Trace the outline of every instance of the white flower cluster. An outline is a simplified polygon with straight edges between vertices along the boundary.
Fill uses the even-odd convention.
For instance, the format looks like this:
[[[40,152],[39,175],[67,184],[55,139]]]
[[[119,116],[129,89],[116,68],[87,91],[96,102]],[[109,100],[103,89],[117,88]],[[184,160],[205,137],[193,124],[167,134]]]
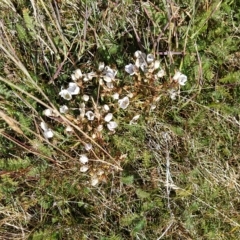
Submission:
[[[69,82],[68,87],[66,88],[62,88],[59,94],[62,98],[68,101],[71,100],[74,95],[79,95],[81,91],[80,87],[86,82],[90,81],[94,78],[98,79],[100,85],[104,88],[105,87],[111,91],[114,87],[115,78],[117,73],[117,71],[107,66],[103,63],[99,63],[98,71],[94,72],[84,73],[79,69],[77,69],[71,74],[71,78],[73,82]],[[83,102],[80,103],[79,108],[80,114],[77,119],[83,123],[86,123],[86,119],[91,124],[95,126],[95,131],[99,133],[103,130],[104,124],[110,132],[115,132],[118,125],[114,120],[114,117],[110,110],[110,107],[106,104],[102,106],[96,106],[88,107],[92,105],[95,105],[94,101],[90,96],[86,94],[82,94],[81,98]],[[119,99],[119,94],[117,93],[114,95],[116,96],[115,100],[118,100],[118,104],[119,108],[126,109],[129,104],[129,97],[124,97],[121,99]],[[41,122],[40,127],[42,128],[44,137],[48,139],[53,137],[54,133],[51,129],[47,127],[46,123]],[[47,117],[58,117],[52,109],[45,109],[42,114]],[[68,113],[69,109],[68,105],[60,106],[59,111],[60,113],[64,114]],[[70,126],[66,126],[65,133],[69,134],[69,133],[73,132],[73,128]],[[86,170],[86,166],[84,166],[82,170]],[[92,99],[92,104],[88,102]],[[95,119],[98,124],[96,127]],[[93,134],[93,138],[96,136]],[[82,88],[82,93],[84,90]],[[81,82],[81,84],[78,83]]]
[[[135,59],[135,63],[133,64],[131,63],[125,66],[125,71],[131,75],[138,75],[139,73],[139,68],[145,74],[147,78],[153,78],[156,80],[163,77],[165,75],[165,71],[164,70],[160,68],[160,62],[159,60],[155,60],[155,58],[153,54],[149,54],[147,55],[138,50],[134,54]],[[153,77],[152,74],[152,73],[154,73]],[[150,76],[148,75],[151,74]]]
[[[158,81],[156,80],[160,79],[165,76],[165,72],[160,66],[160,61],[155,59],[153,54],[149,54],[147,55],[139,50],[134,53],[135,61],[134,65],[131,63],[125,66],[125,71],[132,76],[134,75],[139,76],[140,76],[142,72],[144,75],[141,79],[145,82],[150,83],[152,79],[153,80]],[[173,83],[177,83],[177,86],[183,86],[186,84],[187,80],[187,76],[183,74],[179,71],[177,71],[173,77],[173,79],[172,77]],[[170,96],[170,98],[174,100],[179,93],[179,90],[178,92],[175,85],[173,88],[168,89],[168,92]],[[150,108],[155,107],[153,104]]]
[[[71,116],[71,110],[76,110],[76,108],[72,109],[66,104],[59,107],[60,114],[66,114],[66,118],[73,121],[94,140],[103,139],[103,129],[106,128],[110,134],[115,133],[118,124],[114,119],[114,113],[125,110],[129,107],[130,103],[137,109],[143,109],[147,108],[151,111],[156,107],[155,103],[160,99],[161,93],[168,92],[171,99],[175,99],[178,94],[179,87],[185,85],[187,81],[187,76],[177,71],[171,80],[165,84],[161,79],[166,75],[164,70],[161,66],[160,61],[156,59],[153,54],[146,54],[138,50],[134,54],[134,62],[125,66],[125,71],[135,80],[129,85],[124,85],[116,79],[117,70],[105,65],[104,63],[100,63],[97,70],[86,73],[82,73],[81,69],[76,69],[71,75],[72,81],[68,83],[68,88],[61,88],[59,94],[64,100],[71,101],[74,95],[80,95],[78,106],[79,116]],[[89,158],[94,157],[91,143],[85,143],[79,155],[79,161],[81,165],[80,170],[83,173],[88,172],[91,176],[91,185],[96,186],[100,179],[104,179],[105,174],[103,170],[92,172],[89,163]],[[50,139],[55,135],[51,128],[50,129],[44,121],[39,124],[46,139]],[[60,116],[51,109],[44,109],[43,115],[53,119]],[[95,87],[97,81],[98,92],[97,99],[89,94],[89,86]],[[128,119],[130,125],[136,124],[141,115],[139,114],[132,116]],[[73,126],[65,126],[65,134],[73,134]],[[142,99],[147,99],[146,104]],[[102,105],[98,102],[106,103]]]

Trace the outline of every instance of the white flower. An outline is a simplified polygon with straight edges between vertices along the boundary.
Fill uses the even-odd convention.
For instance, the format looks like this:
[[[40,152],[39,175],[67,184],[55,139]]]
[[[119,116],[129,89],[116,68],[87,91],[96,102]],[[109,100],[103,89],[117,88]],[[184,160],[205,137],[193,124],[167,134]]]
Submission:
[[[87,156],[85,155],[87,154],[81,154],[79,160],[82,164],[84,164],[88,163],[89,160]]]
[[[112,69],[108,66],[106,66],[103,73],[103,78],[105,82],[112,82],[114,79],[117,73],[118,72]]]
[[[73,128],[72,127],[68,125],[65,129],[66,132],[69,133],[73,131]]]
[[[151,64],[154,60],[154,55],[152,54],[148,54],[146,59],[148,64]]]
[[[113,82],[106,82],[106,86],[110,89],[113,89],[114,87]]]
[[[48,127],[46,123],[45,122],[41,122],[40,125],[41,129],[42,127],[43,132],[43,136],[48,139],[48,138],[52,138],[54,135],[53,131],[49,128]]]
[[[97,176],[102,176],[104,173],[105,172],[101,169],[99,169],[97,173]]]
[[[75,76],[74,72],[72,75],[71,73],[71,77],[73,81],[76,81],[77,79]]]
[[[118,100],[119,98],[119,94],[118,93],[114,93],[112,96],[114,100]]]
[[[59,94],[60,96],[66,100],[71,100],[72,98],[72,94],[66,89],[62,89]]]
[[[110,109],[108,105],[106,104],[103,106],[103,110],[106,112],[108,112]]]
[[[90,80],[92,80],[92,78],[96,76],[96,73],[94,72],[89,72],[91,73],[84,74],[83,77],[83,81],[86,82]]]
[[[75,81],[81,78],[82,78],[82,73],[80,69],[76,69],[73,73],[72,75],[71,73],[71,77],[73,81]]]
[[[59,110],[61,111],[59,112],[64,114],[67,113],[68,109],[69,108],[65,105],[64,105],[62,106],[61,106]]]
[[[129,64],[125,66],[125,70],[128,74],[133,75],[135,74],[136,70],[136,69],[135,65],[131,64]]]
[[[92,144],[90,143],[86,143],[84,146],[84,147],[86,151],[90,151],[92,148]]]
[[[155,108],[156,110],[157,105],[156,107],[156,104],[151,104],[150,110],[153,111]]]
[[[93,176],[91,180],[91,186],[93,186],[93,187],[97,185],[99,183],[99,179],[95,176]]]
[[[82,98],[86,103],[88,101],[90,97],[88,96],[90,95],[85,95],[85,93],[82,97]]]
[[[43,115],[44,115],[48,117],[49,117],[54,115],[52,109],[46,109],[43,111]]]
[[[80,90],[79,86],[75,83],[74,82],[70,82],[69,85],[68,89],[66,90],[70,92],[69,93],[72,95],[76,95],[79,94]]]
[[[83,173],[88,171],[89,167],[88,165],[84,165],[80,167],[80,172],[84,172]]]
[[[88,120],[92,121],[92,119],[93,121],[95,116],[94,113],[92,111],[88,111],[88,113],[87,111],[85,115],[87,116]]]
[[[135,59],[136,57],[135,65],[137,68],[141,68],[143,72],[144,71],[145,71],[146,66],[147,68],[146,54],[141,52],[142,51],[137,51],[134,53]]]
[[[178,80],[178,83],[183,86],[184,85],[186,84],[187,80],[187,76],[183,74],[181,74]]]
[[[110,131],[114,131],[115,129],[118,125],[116,122],[112,121],[110,121],[107,125],[107,126]]]
[[[169,95],[170,93],[170,98],[173,100],[175,100],[178,93],[177,92],[175,89],[172,89],[168,90]]]
[[[129,103],[129,98],[128,97],[124,97],[124,98],[118,100],[119,107],[123,109],[126,109],[128,106],[130,102]]]
[[[104,82],[102,78],[100,78],[99,81],[99,85],[102,86],[104,85]]]
[[[138,68],[142,68],[140,69],[144,72],[147,66],[147,62],[146,61],[144,58],[137,58],[135,64],[135,66]]]
[[[179,78],[182,73],[179,71],[177,71],[173,77],[174,82],[175,81],[178,81]]]
[[[160,61],[159,60],[155,60],[154,65],[154,69],[158,69],[160,66]]]
[[[82,78],[82,73],[80,69],[76,69],[74,73],[76,78],[78,78],[76,79]]]
[[[112,120],[113,116],[113,114],[112,113],[108,113],[104,118],[104,119],[106,122],[110,122]]]
[[[40,124],[40,128],[41,127],[43,131],[47,131],[48,129],[48,127],[46,123],[45,122],[41,122]]]
[[[134,53],[134,57],[137,58],[146,58],[146,54],[141,52],[142,51],[138,50]]]
[[[137,116],[134,116],[130,122],[130,125],[136,124],[138,119],[139,119],[140,115],[135,115]]]
[[[161,71],[160,69],[156,75],[157,78],[162,78],[165,74],[165,72],[162,68]]]
[[[105,64],[102,62],[99,63],[98,71],[102,72],[104,70]]]
[[[43,132],[44,137],[48,139],[48,138],[52,138],[54,136],[53,131],[49,128],[48,130]]]
[[[187,76],[183,74],[179,71],[178,72],[177,71],[173,77],[173,80],[178,82],[180,86],[181,84],[182,86],[186,84],[187,78]]]

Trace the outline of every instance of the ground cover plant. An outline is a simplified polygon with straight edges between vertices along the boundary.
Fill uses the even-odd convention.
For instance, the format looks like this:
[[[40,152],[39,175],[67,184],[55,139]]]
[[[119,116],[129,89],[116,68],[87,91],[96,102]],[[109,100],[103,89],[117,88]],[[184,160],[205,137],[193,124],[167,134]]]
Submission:
[[[240,3],[235,0],[209,1],[205,0],[167,1],[99,1],[55,0],[51,1],[35,0],[0,0],[0,221],[0,239],[15,239],[94,239],[109,240],[132,239],[239,239],[240,233],[239,164],[240,154],[240,86],[240,27]]]

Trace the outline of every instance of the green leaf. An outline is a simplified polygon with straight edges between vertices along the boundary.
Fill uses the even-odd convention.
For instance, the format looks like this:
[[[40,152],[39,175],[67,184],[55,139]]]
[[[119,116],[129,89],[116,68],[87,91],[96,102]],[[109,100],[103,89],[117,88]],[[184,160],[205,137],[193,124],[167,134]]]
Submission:
[[[150,194],[146,192],[141,189],[137,189],[136,192],[136,193],[139,199],[140,197],[140,199],[149,198],[150,196]]]
[[[134,176],[133,175],[129,175],[131,176],[122,177],[121,182],[127,185],[132,185],[134,181]]]
[[[17,23],[16,26],[17,33],[20,41],[24,41],[29,42],[29,39],[27,37],[26,29],[21,25]]]
[[[85,205],[85,203],[81,201],[78,202],[78,207],[81,207]]]
[[[135,226],[133,231],[136,233],[136,232],[140,232],[145,226],[146,225],[146,221],[147,220],[143,219],[139,221]]]
[[[129,214],[125,216],[120,219],[120,225],[123,226],[128,226],[132,224],[132,222],[138,218],[139,218],[139,215],[134,213],[135,214]]]
[[[35,38],[36,33],[35,30],[34,22],[33,18],[29,15],[29,11],[30,13],[29,9],[25,8],[21,11],[23,11],[23,18],[25,23],[30,35]]]

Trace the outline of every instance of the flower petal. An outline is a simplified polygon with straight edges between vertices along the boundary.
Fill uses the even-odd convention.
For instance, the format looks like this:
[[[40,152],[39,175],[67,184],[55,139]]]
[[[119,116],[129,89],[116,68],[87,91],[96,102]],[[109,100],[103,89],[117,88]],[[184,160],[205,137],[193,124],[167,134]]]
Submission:
[[[88,101],[90,97],[89,96],[89,95],[84,94],[82,97],[82,98],[86,103]]]
[[[123,98],[118,100],[118,103],[120,108],[125,109],[127,108],[130,102],[128,97],[127,96]]]
[[[177,96],[178,93],[177,92],[175,89],[171,89],[169,90],[168,91],[169,95],[170,93],[170,98],[173,100],[175,100]]]
[[[59,110],[61,111],[59,112],[64,114],[67,113],[68,109],[69,108],[65,105],[64,105],[62,106],[61,106]]]
[[[72,127],[68,125],[65,129],[66,132],[68,133],[73,132],[73,128]]]
[[[179,71],[177,71],[173,77],[174,82],[175,81],[178,81],[179,78],[182,73]]]
[[[119,98],[119,94],[118,93],[114,93],[112,96],[114,100],[118,100]]]
[[[75,81],[81,78],[82,78],[83,74],[82,76],[82,73],[80,69],[76,69],[73,73],[72,75],[71,73],[71,77],[73,81]]]
[[[112,79],[113,81],[115,77],[117,73],[118,72],[112,69],[108,66],[106,66],[103,73],[103,77],[104,81],[108,82],[112,82]]]
[[[137,58],[146,58],[146,54],[141,52],[142,51],[138,50],[134,53],[134,57]]]
[[[104,70],[105,64],[102,62],[100,62],[98,67],[98,71],[102,72]]]
[[[130,125],[136,124],[138,119],[139,119],[140,115],[135,115],[137,116],[134,116],[130,122]]]
[[[103,105],[103,109],[106,113],[107,112],[110,110],[110,107],[106,104]]]
[[[159,70],[157,74],[156,73],[157,78],[161,78],[165,75],[165,71],[162,69],[160,70]]]
[[[53,116],[54,115],[52,110],[50,109],[46,109],[43,111],[43,115],[47,116],[48,117]]]
[[[186,84],[187,80],[187,76],[183,74],[182,73],[178,79],[178,83],[183,86],[184,85]]]
[[[113,116],[113,114],[112,113],[108,113],[104,118],[105,122],[110,122],[112,120]]]
[[[114,87],[113,82],[106,82],[106,86],[110,89],[113,89]]]
[[[85,155],[87,154],[81,154],[79,160],[82,164],[84,164],[88,163],[89,160],[87,156]]]
[[[45,122],[41,122],[40,124],[40,128],[41,127],[43,131],[47,131],[48,130],[48,126]]]
[[[48,139],[48,138],[52,138],[54,135],[53,131],[51,129],[47,129],[47,130],[43,132],[44,137]]]
[[[92,80],[92,78],[96,76],[96,73],[94,72],[89,72],[91,73],[84,74],[83,77],[83,81],[86,82],[90,80]]]
[[[92,119],[93,121],[95,116],[94,113],[92,111],[88,111],[84,114],[87,116],[88,120],[92,121]]]
[[[110,121],[107,125],[108,129],[111,131],[115,131],[115,129],[118,125],[116,122],[112,121]]]
[[[133,75],[135,74],[135,65],[131,64],[129,64],[125,66],[125,70],[128,74]]]
[[[84,165],[80,167],[80,172],[84,172],[83,173],[88,171],[89,167],[88,165]]]
[[[154,63],[154,69],[158,69],[160,66],[160,61],[159,60],[155,60]]]
[[[95,176],[93,176],[91,180],[91,186],[94,186],[92,187],[97,186],[98,182],[99,184],[99,179]]]
[[[79,86],[75,83],[74,82],[70,82],[69,85],[68,89],[67,89],[71,95],[75,95],[79,94],[80,90]]]
[[[90,151],[92,148],[92,144],[90,143],[86,143],[84,146],[84,147],[86,151]]]
[[[151,64],[154,60],[155,59],[153,54],[149,54],[147,55],[147,59],[146,59],[148,64]]]
[[[72,98],[72,94],[66,89],[62,89],[59,94],[60,96],[66,100],[71,100]]]

